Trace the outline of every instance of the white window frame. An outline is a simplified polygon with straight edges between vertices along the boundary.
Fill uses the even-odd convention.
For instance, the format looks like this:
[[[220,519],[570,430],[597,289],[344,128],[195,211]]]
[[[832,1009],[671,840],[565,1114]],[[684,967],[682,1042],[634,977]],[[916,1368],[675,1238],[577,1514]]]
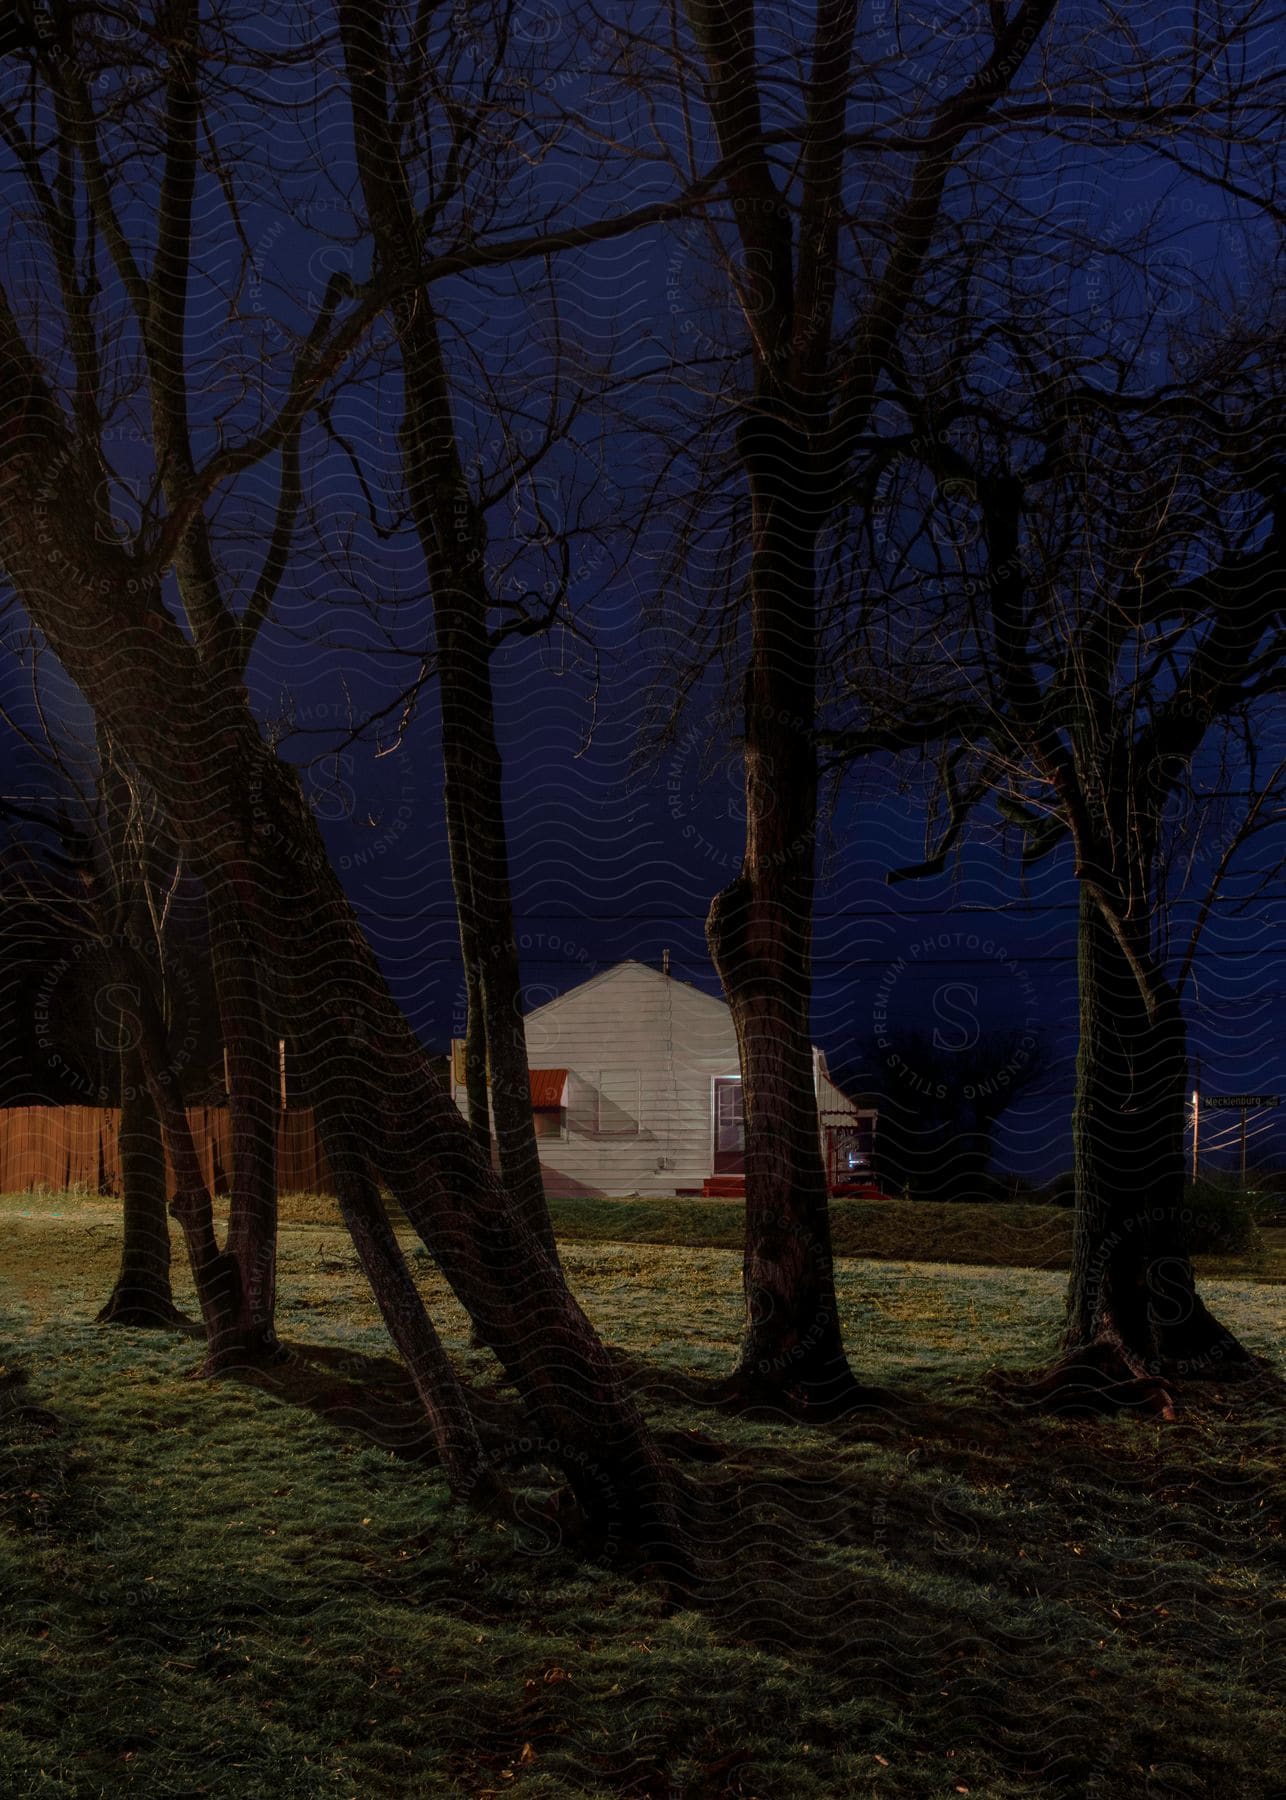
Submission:
[[[717,1151],[717,1087],[720,1082],[735,1080],[740,1084],[743,1080],[740,1070],[715,1075],[710,1078],[710,1097],[709,1104],[710,1122],[708,1167],[711,1178],[715,1176],[715,1159]],[[744,1097],[743,1099],[743,1155],[744,1153]]]

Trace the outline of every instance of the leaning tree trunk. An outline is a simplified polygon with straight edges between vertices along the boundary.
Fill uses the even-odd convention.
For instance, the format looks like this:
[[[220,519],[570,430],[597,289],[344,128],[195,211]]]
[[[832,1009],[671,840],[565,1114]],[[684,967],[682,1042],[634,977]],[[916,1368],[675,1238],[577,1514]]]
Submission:
[[[41,374],[0,311],[0,462],[0,545],[8,575],[29,613],[98,718],[150,785],[192,867],[209,892],[229,884],[261,954],[273,962],[286,1035],[303,1051],[328,1153],[345,1154],[332,1123],[338,1116],[355,1132],[520,1394],[533,1422],[527,1450],[559,1464],[606,1543],[628,1541],[658,1560],[680,1559],[682,1540],[669,1472],[613,1361],[537,1236],[490,1169],[437,1072],[394,1001],[328,857],[296,776],[265,746],[235,671],[200,655],[166,610],[158,583],[116,543],[104,542],[84,495],[93,491],[92,467],[82,467]],[[51,560],[47,539],[50,514],[59,519],[59,554]]]
[[[505,828],[501,808],[501,764],[495,734],[486,646],[485,597],[475,593],[470,604],[457,592],[442,592],[463,579],[440,571],[435,587],[439,658],[444,688],[442,710],[449,849],[458,908],[470,915],[468,938],[474,962],[465,971],[469,1007],[466,1046],[470,1122],[481,1144],[493,1126],[500,1175],[550,1257],[557,1257],[535,1134],[522,1008],[522,987],[513,923]]]
[[[820,1142],[810,1018],[817,782],[814,730],[816,664],[815,527],[811,507],[796,485],[808,446],[786,421],[760,418],[744,427],[741,442],[752,496],[751,645],[744,706],[745,853],[739,876],[714,899],[706,925],[709,947],[734,1020],[740,1053],[745,1136],[746,1224],[744,1274],[747,1326],[732,1392],[781,1399],[815,1413],[843,1407],[857,1389],[845,1355],[836,1299],[826,1177]]]
[[[409,1372],[449,1485],[459,1496],[479,1502],[497,1489],[462,1385],[420,1298],[409,1266],[385,1208],[364,1142],[365,1132],[339,1108],[328,1107],[318,1115],[341,1213],[388,1331]]]
[[[471,904],[467,908],[456,895],[465,986],[466,1010],[464,1046],[465,1096],[465,1114],[482,1153],[489,1158],[492,1145],[485,1026],[482,992],[482,977],[472,920]],[[448,831],[453,830],[448,815]]]
[[[411,514],[420,541],[434,606],[449,849],[457,905],[473,939],[476,965],[470,979],[469,1049],[475,1050],[478,1034],[471,1010],[480,1001],[490,1079],[491,1109],[501,1177],[550,1260],[558,1261],[533,1122],[502,792],[502,764],[497,738],[490,668],[489,595],[484,555],[485,526],[474,505],[458,448],[447,370],[430,292],[420,288],[392,308],[403,367],[404,413],[399,437]],[[391,85],[383,0],[343,0],[338,14],[351,98],[356,161],[381,274],[416,265],[422,230],[397,128],[390,114]],[[479,1125],[470,1088],[470,1122]]]
[[[496,1176],[393,1000],[330,865],[309,853],[317,830],[292,775],[256,741],[267,844],[300,846],[272,868],[282,878],[281,905],[267,928],[280,947],[279,967],[326,1154],[343,1163],[357,1138],[465,1308],[481,1340],[494,1352],[534,1420],[528,1451],[561,1464],[586,1514],[606,1544],[629,1542],[663,1559],[676,1554],[680,1537],[667,1470],[613,1362],[523,1214]]]
[[[255,901],[259,928],[274,950],[283,998],[327,1156],[343,1167],[354,1160],[354,1145],[380,1174],[522,1398],[533,1420],[532,1436],[514,1448],[558,1462],[603,1543],[630,1543],[662,1561],[681,1555],[669,1474],[614,1364],[524,1214],[495,1175],[389,990],[322,847],[296,777],[270,753],[246,717],[239,755],[227,773],[254,793],[258,876]],[[431,1377],[435,1353],[429,1345],[415,1366],[420,1378]],[[442,1398],[437,1411],[446,1417],[450,1398]]]
[[[1080,1032],[1073,1127],[1076,1208],[1072,1270],[1068,1288],[1066,1342],[1073,1355],[1093,1346],[1118,1358],[1123,1374],[1133,1378],[1189,1373],[1227,1361],[1246,1360],[1243,1348],[1210,1314],[1196,1291],[1185,1220],[1185,1131],[1188,1085],[1186,1030],[1178,997],[1158,978],[1147,997],[1098,900],[1082,890],[1079,917]]]
[[[160,1118],[145,1079],[142,1058],[137,1050],[125,1050],[120,1061],[122,1086],[118,1146],[123,1198],[123,1239],[121,1265],[111,1295],[98,1315],[98,1322],[148,1328],[169,1328],[181,1320],[172,1295],[170,1271],[171,1258],[164,1149]]]

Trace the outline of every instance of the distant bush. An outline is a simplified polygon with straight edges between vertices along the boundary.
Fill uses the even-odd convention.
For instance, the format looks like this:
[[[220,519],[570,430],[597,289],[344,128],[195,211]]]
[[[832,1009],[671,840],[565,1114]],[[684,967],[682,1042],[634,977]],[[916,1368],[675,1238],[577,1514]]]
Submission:
[[[1070,1208],[1074,1205],[1075,1193],[1073,1172],[1068,1170],[1059,1173],[1040,1187],[1034,1197],[1039,1204]]]
[[[1271,1185],[1263,1188],[1257,1188],[1248,1197],[1251,1212],[1257,1227],[1286,1228],[1286,1183],[1275,1182]]]
[[[1184,1220],[1187,1229],[1189,1250],[1195,1254],[1238,1254],[1259,1248],[1259,1236],[1256,1216],[1250,1196],[1236,1187],[1204,1178],[1194,1183],[1188,1183],[1185,1193],[1185,1209],[1190,1216]]]
[[[983,1174],[975,1178],[960,1197],[974,1203],[987,1204],[1038,1204],[1039,1200],[1038,1186],[1025,1177],[1006,1171]]]
[[[1010,1198],[1005,1187],[1004,1178],[987,1173],[974,1173],[954,1179],[951,1183],[940,1181],[910,1185],[907,1198],[924,1205],[992,1205]]]
[[[882,1188],[888,1198],[929,1205],[970,1205],[1041,1204],[1037,1185],[1026,1178],[1010,1172],[989,1172],[966,1175],[953,1183],[944,1183],[940,1177],[929,1183],[904,1183],[900,1187],[887,1178],[882,1178]]]

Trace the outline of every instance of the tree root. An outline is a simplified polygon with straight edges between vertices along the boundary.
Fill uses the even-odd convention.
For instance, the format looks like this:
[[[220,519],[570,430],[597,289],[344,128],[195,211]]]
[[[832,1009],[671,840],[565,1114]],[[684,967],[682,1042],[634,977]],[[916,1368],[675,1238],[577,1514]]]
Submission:
[[[171,1301],[160,1296],[143,1296],[136,1290],[117,1287],[96,1316],[95,1323],[120,1325],[137,1329],[185,1329],[190,1322]]]
[[[1149,1373],[1117,1346],[1103,1341],[1071,1348],[1052,1368],[1042,1371],[1015,1372],[993,1371],[987,1383],[1005,1402],[1026,1409],[1044,1410],[1063,1416],[1092,1416],[1131,1411],[1144,1416],[1173,1420],[1176,1416],[1176,1402],[1171,1382]]]

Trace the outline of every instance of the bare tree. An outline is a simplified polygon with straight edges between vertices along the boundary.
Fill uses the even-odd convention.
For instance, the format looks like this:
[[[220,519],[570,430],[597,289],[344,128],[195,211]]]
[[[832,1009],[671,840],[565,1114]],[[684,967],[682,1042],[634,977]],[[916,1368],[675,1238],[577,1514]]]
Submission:
[[[903,462],[900,564],[916,593],[911,615],[925,654],[909,691],[862,681],[866,728],[831,738],[841,756],[931,745],[945,801],[928,861],[900,875],[940,870],[975,807],[992,796],[1028,867],[1067,844],[1079,899],[1080,1041],[1074,1126],[1076,1232],[1063,1363],[1030,1391],[1060,1403],[1146,1403],[1168,1413],[1175,1379],[1246,1361],[1246,1352],[1201,1302],[1186,1245],[1184,1198],[1188,1055],[1183,1003],[1202,933],[1240,850],[1286,821],[1286,744],[1271,745],[1286,676],[1280,597],[1286,566],[1280,295],[1261,295],[1260,319],[1170,342],[1167,359],[1185,372],[1162,386],[1103,385],[1081,359],[1042,346],[1039,381],[988,407],[983,430],[966,423],[964,366],[932,395],[904,386],[912,435],[932,431]],[[924,478],[964,494],[978,529],[952,547],[953,568],[911,544],[921,515],[911,496]],[[1185,934],[1173,902],[1191,893],[1196,909]]]
[[[739,1034],[746,1131],[746,1334],[728,1394],[766,1396],[818,1415],[861,1398],[845,1355],[836,1304],[825,1176],[819,1140],[809,1019],[819,780],[815,743],[828,533],[847,476],[867,432],[927,260],[953,219],[947,192],[968,146],[1013,88],[1054,13],[1049,0],[1026,0],[1008,16],[993,7],[989,32],[973,35],[963,62],[955,47],[936,86],[910,78],[891,92],[903,116],[886,132],[850,132],[850,105],[898,50],[860,27],[855,0],[821,5],[807,33],[752,0],[695,0],[672,11],[670,79],[679,98],[689,158],[712,135],[728,170],[729,208],[711,216],[710,247],[746,335],[731,387],[720,391],[718,425],[731,425],[730,463],[748,503],[745,538],[716,580],[746,622],[742,718],[746,836],[740,872],[711,904],[706,934]],[[879,227],[864,244],[858,223],[866,153],[890,153],[898,198],[882,205]]]
[[[1278,80],[1249,75],[1247,53],[1268,23],[1259,5],[1225,8],[1162,45],[1120,20],[1100,21],[1091,52],[1083,20],[1039,2],[961,8],[953,32],[899,7],[868,25],[853,4],[820,5],[806,30],[752,0],[696,2],[671,9],[672,32],[652,61],[672,83],[689,167],[712,135],[729,169],[730,208],[708,210],[710,259],[745,331],[736,354],[708,358],[688,378],[694,392],[714,392],[699,425],[725,452],[703,451],[712,482],[693,482],[686,541],[720,557],[710,581],[714,619],[703,639],[743,672],[746,846],[741,871],[712,904],[707,937],[739,1029],[747,1128],[746,1338],[732,1393],[766,1389],[816,1410],[853,1397],[836,1315],[809,1051],[810,960],[818,790],[819,681],[844,619],[853,661],[875,655],[880,613],[855,626],[851,600],[876,591],[871,551],[888,503],[880,478],[926,426],[933,434],[986,421],[986,403],[971,392],[959,415],[942,414],[958,342],[982,343],[1007,379],[1005,347],[1019,326],[991,291],[1005,250],[1022,243],[1048,193],[1018,166],[1052,171],[1067,141],[1110,170],[1112,156],[1173,158],[1180,135],[1199,177],[1228,197],[1245,182],[1262,208],[1280,215],[1274,168],[1255,141],[1272,124]],[[930,651],[902,635],[897,686],[921,692],[916,671]],[[1065,233],[1063,255],[1086,254],[1095,234],[1083,220]],[[720,506],[727,521],[722,538],[698,528]],[[908,384],[922,404],[912,423],[902,402]],[[696,455],[671,450],[691,482]]]
[[[415,1380],[448,1474],[462,1493],[486,1488],[490,1469],[462,1386],[424,1309],[379,1194],[382,1178],[434,1255],[527,1406],[537,1453],[561,1465],[596,1527],[666,1554],[679,1540],[668,1473],[613,1363],[529,1224],[492,1172],[389,991],[332,867],[295,775],[265,746],[243,687],[247,655],[285,575],[300,489],[298,454],[310,409],[398,296],[455,275],[614,235],[670,214],[672,201],[590,225],[487,241],[471,219],[408,273],[379,268],[365,287],[338,277],[291,351],[266,423],[220,419],[214,452],[198,464],[186,410],[193,399],[184,352],[195,248],[193,129],[219,48],[199,36],[195,9],[176,3],[163,42],[146,50],[149,79],[130,90],[160,96],[157,114],[138,104],[164,146],[155,206],[151,269],[131,244],[115,184],[129,157],[105,150],[131,111],[102,105],[84,71],[96,49],[84,23],[67,22],[67,55],[38,54],[28,68],[33,107],[54,126],[47,151],[11,113],[6,126],[48,244],[69,357],[46,370],[31,344],[39,323],[0,301],[0,361],[5,375],[0,488],[0,552],[13,589],[91,706],[100,729],[153,792],[210,901],[221,1003],[249,1045],[241,1065],[247,1120],[256,1118],[258,1037],[268,996],[294,1045],[302,1090],[314,1107],[347,1222],[389,1329]],[[255,1186],[235,1197],[228,1242],[218,1247],[208,1193],[192,1158],[176,1157],[177,1200],[211,1329],[211,1367],[269,1351],[272,1219]],[[134,335],[149,397],[156,484],[132,532],[114,521],[108,502],[114,477],[103,439],[103,339],[109,329]],[[280,471],[275,521],[248,607],[236,609],[209,503],[219,488],[273,457]],[[89,260],[60,254],[65,213],[47,189],[43,159],[52,157],[88,228]]]
[[[155,803],[132,784],[104,741],[75,753],[53,734],[32,665],[40,734],[35,735],[6,713],[4,722],[28,751],[28,766],[39,771],[41,792],[0,802],[0,816],[13,826],[6,863],[30,900],[56,912],[62,949],[44,989],[45,1028],[65,1044],[80,1071],[75,1077],[82,1102],[119,1106],[118,1141],[123,1233],[121,1268],[98,1322],[165,1328],[181,1321],[172,1297],[164,1140],[161,1121],[145,1071],[143,1033],[151,1033],[153,1061],[180,1109],[184,1103],[185,1075],[198,1054],[200,997],[191,958],[196,922],[188,916],[181,945],[174,905],[182,884],[182,865],[167,838]],[[62,990],[56,1010],[49,1005],[51,990]]]
[[[489,1110],[493,1112],[501,1176],[550,1258],[557,1259],[533,1125],[490,667],[492,596],[487,589],[486,524],[467,476],[453,414],[451,378],[431,291],[404,294],[393,306],[403,388],[401,451],[409,504],[435,606],[436,668],[440,686],[446,818],[469,1007],[466,1053],[469,1120],[482,1145],[490,1142]],[[506,115],[498,70],[478,71],[466,99],[439,63],[443,47],[417,25],[402,33],[396,7],[343,2],[338,15],[351,103],[353,139],[377,272],[388,275],[414,269],[443,223],[493,204],[494,110]],[[443,140],[439,167],[432,151]]]

